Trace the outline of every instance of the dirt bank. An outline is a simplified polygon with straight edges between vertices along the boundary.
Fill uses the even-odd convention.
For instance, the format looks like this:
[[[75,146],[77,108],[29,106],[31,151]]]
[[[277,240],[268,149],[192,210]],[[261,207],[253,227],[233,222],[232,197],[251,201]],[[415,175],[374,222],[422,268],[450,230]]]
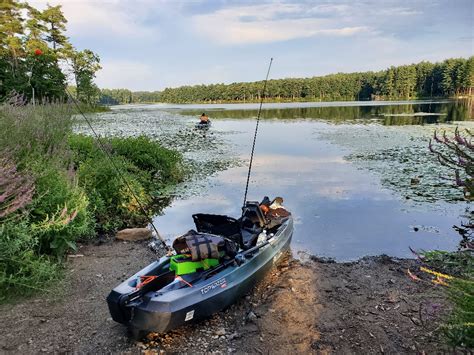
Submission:
[[[84,246],[78,252],[81,256],[68,259],[66,280],[59,293],[45,294],[17,304],[0,306],[0,351],[5,352],[89,352],[93,353],[116,352],[188,352],[193,353],[216,352],[258,353],[374,353],[439,352],[443,348],[435,330],[447,309],[441,288],[426,282],[415,282],[407,276],[406,269],[417,270],[416,261],[383,257],[369,257],[353,263],[329,263],[315,259],[303,262],[287,258],[247,297],[228,309],[203,322],[188,325],[165,335],[150,334],[149,339],[139,342],[131,340],[123,326],[112,321],[108,313],[105,298],[112,287],[154,259],[155,255],[143,245],[118,242],[109,242],[104,244]]]

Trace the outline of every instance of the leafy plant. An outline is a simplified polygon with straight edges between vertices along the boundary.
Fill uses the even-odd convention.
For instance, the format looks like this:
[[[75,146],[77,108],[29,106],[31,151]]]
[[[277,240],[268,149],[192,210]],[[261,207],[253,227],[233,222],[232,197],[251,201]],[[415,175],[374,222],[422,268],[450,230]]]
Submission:
[[[32,230],[38,237],[40,253],[51,253],[60,259],[68,249],[75,249],[75,241],[82,239],[90,239],[94,234],[94,222],[93,217],[89,209],[89,201],[84,191],[75,183],[68,178],[66,172],[62,172],[49,163],[45,162],[39,164],[41,168],[36,167],[38,176],[37,181],[37,192],[34,202],[31,207],[31,224]]]
[[[143,218],[140,211],[136,208],[136,201],[135,196],[138,196],[141,203],[146,207],[150,201],[150,197],[138,178],[129,171],[135,170],[135,167],[125,159],[119,156],[112,156],[115,166],[123,168],[121,175],[126,179],[127,183],[120,177],[112,164],[107,157],[100,155],[92,159],[89,159],[81,163],[77,172],[79,181],[81,185],[85,190],[95,208],[94,212],[98,230],[107,233],[128,224],[135,224],[140,221],[143,222]],[[132,189],[133,193],[130,192],[129,187]]]
[[[183,170],[181,166],[181,155],[174,151],[168,150],[146,137],[114,138],[101,138],[110,158],[101,150],[97,141],[92,137],[81,135],[70,135],[69,144],[74,154],[73,162],[77,170],[79,184],[85,189],[94,209],[98,230],[104,234],[126,225],[143,224],[146,220],[141,207],[148,210],[155,200],[156,191],[166,186],[175,184],[183,178]]]
[[[27,218],[24,218],[20,221],[8,221],[0,224],[0,302],[10,299],[15,296],[22,295],[28,295],[40,291],[44,291],[49,287],[51,283],[59,278],[61,274],[61,267],[46,256],[37,254],[38,239],[32,232]]]

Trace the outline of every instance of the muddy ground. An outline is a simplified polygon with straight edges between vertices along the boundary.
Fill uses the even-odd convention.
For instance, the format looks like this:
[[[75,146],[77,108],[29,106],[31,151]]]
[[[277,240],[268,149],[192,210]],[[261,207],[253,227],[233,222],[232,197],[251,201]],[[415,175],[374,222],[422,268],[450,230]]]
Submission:
[[[225,311],[197,324],[190,324],[164,335],[152,334],[141,342],[132,340],[123,326],[111,320],[104,297],[116,284],[152,261],[156,257],[145,245],[112,241],[103,244],[82,246],[77,253],[84,256],[71,257],[68,261],[66,282],[53,293],[46,293],[16,304],[0,306],[0,352],[22,353],[53,352],[112,353],[118,352],[135,353],[176,352],[199,353],[321,353],[436,353],[446,351],[437,331],[440,322],[448,310],[441,286],[428,282],[412,280],[407,274],[408,267],[414,272],[419,269],[416,261],[377,257],[368,257],[352,263],[334,263],[309,257],[303,262],[289,257],[282,261],[252,293]]]

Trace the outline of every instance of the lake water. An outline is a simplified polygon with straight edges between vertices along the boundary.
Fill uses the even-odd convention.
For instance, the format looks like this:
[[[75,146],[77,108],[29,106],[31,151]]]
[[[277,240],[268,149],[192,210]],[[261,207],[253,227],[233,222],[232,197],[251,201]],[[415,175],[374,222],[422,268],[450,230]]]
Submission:
[[[292,246],[294,254],[308,253],[342,260],[354,260],[366,255],[386,254],[399,257],[412,257],[409,247],[416,249],[455,249],[460,239],[451,226],[460,223],[466,204],[461,201],[461,192],[439,179],[440,174],[449,175],[449,171],[442,169],[426,148],[435,128],[452,130],[456,125],[473,128],[472,106],[464,102],[437,101],[381,103],[371,102],[264,104],[257,140],[248,196],[249,200],[259,200],[265,195],[283,197],[296,222]],[[238,216],[242,203],[258,105],[145,105],[113,107],[112,112],[94,115],[93,124],[100,133],[106,135],[149,135],[167,146],[180,150],[194,170],[193,177],[178,188],[173,201],[155,221],[160,232],[170,239],[194,227],[190,215],[201,212]],[[193,129],[197,116],[204,111],[211,117],[212,126],[208,132]],[[88,133],[87,127],[78,122],[77,131]],[[413,186],[411,178],[421,181]]]

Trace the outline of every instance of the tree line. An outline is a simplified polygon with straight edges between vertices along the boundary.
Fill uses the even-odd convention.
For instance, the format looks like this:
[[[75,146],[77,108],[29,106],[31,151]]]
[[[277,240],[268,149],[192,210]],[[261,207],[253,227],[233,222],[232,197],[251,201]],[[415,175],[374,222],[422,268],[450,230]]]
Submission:
[[[319,77],[275,79],[268,81],[265,99],[272,101],[323,101],[346,100],[380,100],[413,99],[431,97],[450,97],[456,95],[471,95],[474,84],[474,57],[466,58],[447,59],[439,63],[432,63],[425,61],[415,64],[398,66],[394,66],[382,71],[374,72],[339,73]],[[127,89],[101,89],[101,103],[108,104],[149,103],[153,102],[186,103],[253,102],[261,100],[263,81],[256,82],[243,82],[228,84],[220,84],[185,86],[174,88],[167,88],[162,91],[146,92],[133,92]]]
[[[60,5],[56,6],[49,5],[42,11],[35,8],[26,2],[14,0],[1,0],[0,5],[0,100],[20,94],[28,101],[47,101],[64,100],[66,96],[67,81],[69,75],[75,84],[74,93],[80,101],[91,104],[99,100],[100,91],[94,82],[96,72],[101,68],[99,56],[92,51],[87,49],[80,51],[73,47],[65,34],[67,21],[62,12]]]

